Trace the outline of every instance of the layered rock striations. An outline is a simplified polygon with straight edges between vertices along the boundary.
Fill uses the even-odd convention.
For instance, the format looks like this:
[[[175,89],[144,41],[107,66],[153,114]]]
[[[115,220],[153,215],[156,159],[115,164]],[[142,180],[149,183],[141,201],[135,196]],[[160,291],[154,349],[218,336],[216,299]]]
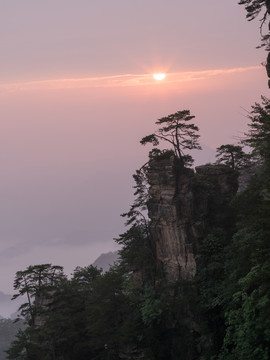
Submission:
[[[192,279],[196,272],[196,259],[199,244],[211,227],[227,227],[230,220],[228,205],[237,191],[237,174],[227,166],[221,165],[207,165],[196,167],[196,174],[192,169],[184,168],[176,157],[171,156],[167,158],[158,158],[150,161],[148,175],[150,199],[148,203],[149,217],[151,221],[150,230],[156,246],[157,261],[161,265],[167,281],[176,281],[182,279]]]

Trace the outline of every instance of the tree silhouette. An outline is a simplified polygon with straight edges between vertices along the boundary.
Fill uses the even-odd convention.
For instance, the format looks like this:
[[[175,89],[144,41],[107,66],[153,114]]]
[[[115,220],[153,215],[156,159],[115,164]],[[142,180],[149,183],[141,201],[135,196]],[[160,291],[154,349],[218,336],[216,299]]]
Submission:
[[[229,166],[233,169],[240,170],[238,169],[244,168],[250,165],[251,165],[251,155],[244,152],[243,150],[243,146],[239,145],[225,144],[227,145],[222,145],[216,149],[217,151],[216,157],[217,159],[216,163],[219,164],[224,164]]]
[[[249,125],[249,132],[245,134],[247,138],[243,140],[243,143],[253,148],[253,153],[254,157],[258,156],[265,162],[270,162],[270,100],[262,95],[262,105],[258,103],[255,103],[248,117],[252,121]]]
[[[160,119],[155,122],[156,124],[161,126],[156,132],[146,136],[141,139],[140,143],[143,145],[150,143],[155,147],[159,145],[160,141],[170,144],[170,148],[172,148],[175,154],[181,161],[183,165],[191,165],[194,161],[190,155],[184,153],[184,150],[201,149],[201,147],[197,139],[201,136],[197,133],[199,129],[195,124],[189,122],[196,117],[191,115],[189,110],[182,110],[168,116]]]

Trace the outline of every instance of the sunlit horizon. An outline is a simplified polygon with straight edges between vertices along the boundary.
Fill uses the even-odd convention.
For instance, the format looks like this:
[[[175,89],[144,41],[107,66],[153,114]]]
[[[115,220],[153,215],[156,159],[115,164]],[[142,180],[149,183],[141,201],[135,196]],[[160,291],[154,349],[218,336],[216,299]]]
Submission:
[[[224,75],[248,71],[258,70],[262,69],[262,66],[247,66],[249,67],[224,68],[220,69],[200,70],[195,71],[173,72],[164,74],[162,73],[151,74],[147,73],[143,74],[134,74],[130,73],[126,74],[110,75],[94,77],[76,78],[63,78],[29,81],[14,83],[8,83],[0,84],[0,90],[5,91],[14,91],[42,89],[66,89],[98,87],[120,87],[143,86],[155,84],[157,81],[164,84],[182,82],[187,82],[201,80],[215,76]]]

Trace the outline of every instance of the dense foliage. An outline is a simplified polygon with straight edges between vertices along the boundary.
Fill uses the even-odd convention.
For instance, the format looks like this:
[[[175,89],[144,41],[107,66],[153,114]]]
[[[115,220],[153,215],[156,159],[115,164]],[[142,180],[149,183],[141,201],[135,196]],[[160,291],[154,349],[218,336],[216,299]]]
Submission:
[[[232,221],[224,224],[223,229],[213,224],[198,248],[197,273],[193,280],[165,283],[163,274],[156,261],[155,241],[151,236],[147,214],[147,204],[149,200],[146,163],[134,176],[135,184],[135,200],[130,209],[126,214],[128,230],[115,241],[122,245],[119,263],[105,273],[94,267],[76,268],[70,280],[64,275],[62,267],[49,264],[30,266],[25,270],[17,272],[14,287],[17,292],[14,297],[26,294],[28,301],[19,308],[26,323],[26,329],[20,330],[8,353],[8,359],[72,360],[89,359],[113,359],[138,357],[144,355],[146,359],[180,359],[221,360],[246,359],[253,360],[270,358],[270,182],[270,101],[263,96],[261,104],[255,103],[250,114],[250,129],[244,141],[252,148],[251,155],[246,156],[241,145],[224,145],[218,148],[218,161],[238,169],[256,160],[257,170],[246,189],[234,198],[232,205],[236,227],[232,229]],[[167,151],[150,152],[150,159],[167,156]]]
[[[241,145],[223,144],[217,150],[217,163],[226,165],[237,171],[256,164],[254,174],[245,190],[238,194],[230,205],[228,219],[221,224],[212,219],[208,232],[197,247],[197,273],[193,279],[176,281],[168,283],[156,259],[155,239],[152,238],[147,211],[150,197],[147,173],[149,161],[135,172],[135,199],[128,212],[122,215],[126,218],[127,231],[115,239],[122,247],[118,264],[105,273],[93,266],[76,268],[70,279],[66,277],[61,266],[46,264],[30,266],[25,270],[17,272],[14,284],[15,294],[13,299],[25,294],[28,301],[19,308],[24,326],[11,324],[10,320],[1,320],[0,331],[10,336],[1,349],[10,341],[16,326],[21,327],[7,352],[8,359],[33,360],[139,359],[194,360],[268,360],[270,356],[270,100],[262,96],[262,104],[255,103],[248,117],[250,121],[249,130]],[[185,150],[200,149],[198,127],[190,122],[194,118],[187,109],[160,119],[156,123],[159,127],[157,131],[142,138],[141,144],[151,143],[154,147],[149,156],[149,160],[176,156],[182,167],[192,165],[193,159]],[[240,0],[239,4],[245,6],[248,20],[252,20],[262,13],[261,30],[270,12],[270,0]],[[268,45],[269,35],[262,33],[262,45]],[[248,145],[252,150],[250,154],[245,154],[243,145]],[[158,149],[159,142],[168,145],[168,149]]]
[[[147,164],[135,173],[135,200],[130,209],[125,215],[129,229],[116,240],[122,246],[119,263],[105,273],[94,267],[76,268],[70,280],[64,275],[62,267],[49,264],[31,266],[16,274],[14,287],[17,292],[14,297],[26,294],[28,301],[20,307],[21,315],[25,320],[27,327],[19,332],[8,352],[8,359],[72,360],[89,359],[117,359],[121,356],[129,358],[144,355],[146,359],[182,359],[219,360],[247,360],[268,359],[270,355],[270,187],[270,101],[264,97],[261,105],[256,102],[250,114],[250,130],[243,141],[253,149],[248,159],[249,165],[252,156],[259,166],[248,187],[234,198],[233,205],[237,227],[232,232],[231,221],[222,228],[213,225],[200,245],[196,277],[192,280],[167,284],[155,258],[155,243],[151,236],[146,210],[149,199],[147,179]],[[218,161],[238,169],[247,159],[241,146],[225,145],[218,148]],[[150,157],[166,156],[166,152],[151,152]]]

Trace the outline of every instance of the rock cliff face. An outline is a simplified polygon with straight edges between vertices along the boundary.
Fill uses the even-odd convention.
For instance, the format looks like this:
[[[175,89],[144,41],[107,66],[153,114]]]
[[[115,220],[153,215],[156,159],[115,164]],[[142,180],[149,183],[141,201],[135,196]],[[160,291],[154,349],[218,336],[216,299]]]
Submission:
[[[222,165],[205,165],[196,168],[196,173],[191,169],[181,167],[178,159],[173,156],[169,158],[159,158],[151,161],[148,173],[148,179],[150,186],[149,193],[150,197],[148,208],[151,225],[150,230],[156,246],[157,261],[162,267],[167,281],[175,281],[181,279],[190,279],[194,277],[196,272],[196,260],[197,250],[201,240],[211,226],[220,227],[228,226],[229,217],[228,204],[237,191],[237,175],[232,169]]]

